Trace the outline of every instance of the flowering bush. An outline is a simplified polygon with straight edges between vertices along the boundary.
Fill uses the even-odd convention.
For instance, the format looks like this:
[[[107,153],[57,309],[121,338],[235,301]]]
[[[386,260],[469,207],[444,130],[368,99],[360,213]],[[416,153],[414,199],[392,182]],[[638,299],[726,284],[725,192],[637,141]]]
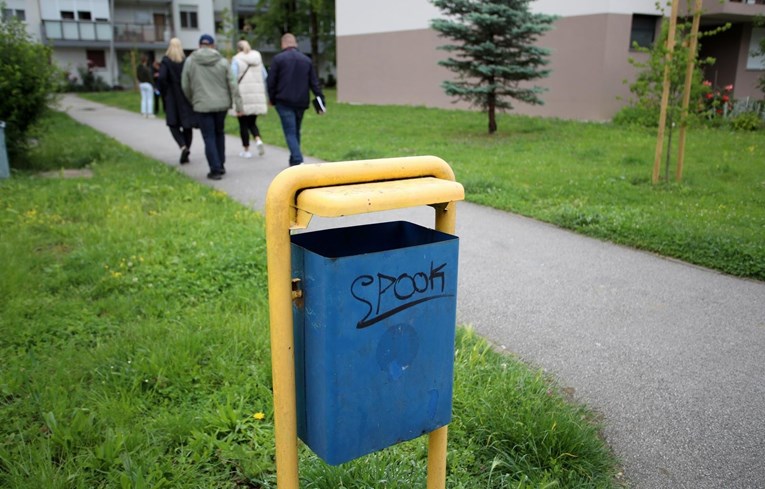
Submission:
[[[722,89],[714,88],[710,81],[706,80],[702,83],[705,88],[705,92],[703,96],[702,111],[708,118],[721,117],[726,117],[731,111],[733,107],[733,92],[734,86],[731,84],[727,85]]]

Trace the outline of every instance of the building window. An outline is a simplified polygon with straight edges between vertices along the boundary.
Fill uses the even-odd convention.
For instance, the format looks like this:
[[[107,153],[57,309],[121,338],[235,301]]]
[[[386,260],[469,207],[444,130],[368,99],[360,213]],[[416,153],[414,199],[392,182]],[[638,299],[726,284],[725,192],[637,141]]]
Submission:
[[[22,22],[26,21],[25,10],[21,9],[12,9],[3,9],[3,20],[9,20],[14,18]]]
[[[760,46],[763,39],[765,39],[765,28],[753,28],[751,34],[746,69],[751,70],[765,70],[765,54],[760,53]]]
[[[106,58],[104,50],[86,50],[86,57],[88,61],[89,66],[92,66],[96,68],[106,68]]]
[[[21,9],[16,9],[6,8],[2,10],[2,20],[7,21],[15,18],[23,23],[26,19],[25,14],[25,10]]]
[[[74,20],[75,18],[74,11],[62,11],[60,13],[61,15],[61,19],[66,20]]]
[[[83,21],[88,21],[92,20],[91,12],[89,11],[79,11],[77,12],[78,18],[78,20]]]
[[[180,22],[181,28],[188,29],[198,29],[198,20],[197,11],[192,7],[188,7],[184,6],[180,12]]]
[[[633,14],[632,20],[629,49],[634,49],[636,43],[638,47],[651,48],[656,37],[657,26],[659,25],[659,16],[637,14]]]

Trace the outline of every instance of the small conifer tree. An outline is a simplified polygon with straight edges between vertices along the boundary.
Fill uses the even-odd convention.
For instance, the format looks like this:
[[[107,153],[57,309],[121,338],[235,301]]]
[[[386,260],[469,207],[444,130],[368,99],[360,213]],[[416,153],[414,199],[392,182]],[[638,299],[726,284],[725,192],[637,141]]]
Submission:
[[[530,0],[430,0],[445,14],[445,18],[435,19],[431,22],[432,28],[455,43],[439,47],[453,55],[439,64],[458,74],[457,80],[443,81],[442,86],[447,94],[469,102],[473,105],[480,107],[488,113],[490,134],[497,131],[496,110],[513,110],[512,99],[535,105],[544,103],[539,96],[544,89],[531,85],[527,82],[547,77],[551,71],[544,68],[548,63],[549,51],[536,45],[537,39],[552,27],[555,16],[530,12],[529,7]]]

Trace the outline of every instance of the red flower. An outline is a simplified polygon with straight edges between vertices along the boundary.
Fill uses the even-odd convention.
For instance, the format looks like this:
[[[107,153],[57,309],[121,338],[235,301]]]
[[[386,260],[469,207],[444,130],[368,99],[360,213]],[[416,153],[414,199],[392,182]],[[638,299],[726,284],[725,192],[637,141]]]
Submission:
[[[725,86],[725,90],[729,92],[733,91],[734,86],[732,84],[728,84],[730,85]]]
[[[711,93],[707,93],[706,96],[707,99],[712,99],[714,98],[714,94],[710,92]]]
[[[704,82],[703,80],[703,85],[709,87],[713,86],[712,85],[712,83],[710,81],[706,80]]]
[[[723,95],[722,97],[722,101],[724,102],[728,102],[730,99],[728,95]]]

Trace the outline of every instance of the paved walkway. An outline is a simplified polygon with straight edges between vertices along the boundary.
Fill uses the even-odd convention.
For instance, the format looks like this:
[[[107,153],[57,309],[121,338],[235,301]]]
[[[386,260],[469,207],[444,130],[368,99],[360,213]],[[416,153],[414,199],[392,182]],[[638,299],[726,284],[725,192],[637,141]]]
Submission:
[[[496,344],[555,375],[580,400],[604,415],[606,439],[624,463],[624,473],[633,488],[765,488],[765,283],[738,279],[669,259],[583,237],[536,221],[467,203],[458,204],[457,233],[461,238],[458,321],[472,324],[478,332]],[[269,181],[287,166],[287,150],[268,145],[264,158],[239,159],[240,143],[234,136],[227,139],[227,174],[222,181],[209,182],[200,133],[195,133],[190,165],[178,167],[178,152],[162,119],[146,120],[137,115],[65,95],[61,105],[74,118],[116,138],[119,142],[175,167],[192,178],[227,192],[235,199],[261,212]],[[401,218],[432,225],[432,212],[427,208],[349,219],[355,222]],[[281,141],[282,134],[266,134],[265,141]],[[327,226],[327,222],[313,220],[311,229]],[[310,141],[305,141],[305,149],[310,152]]]

